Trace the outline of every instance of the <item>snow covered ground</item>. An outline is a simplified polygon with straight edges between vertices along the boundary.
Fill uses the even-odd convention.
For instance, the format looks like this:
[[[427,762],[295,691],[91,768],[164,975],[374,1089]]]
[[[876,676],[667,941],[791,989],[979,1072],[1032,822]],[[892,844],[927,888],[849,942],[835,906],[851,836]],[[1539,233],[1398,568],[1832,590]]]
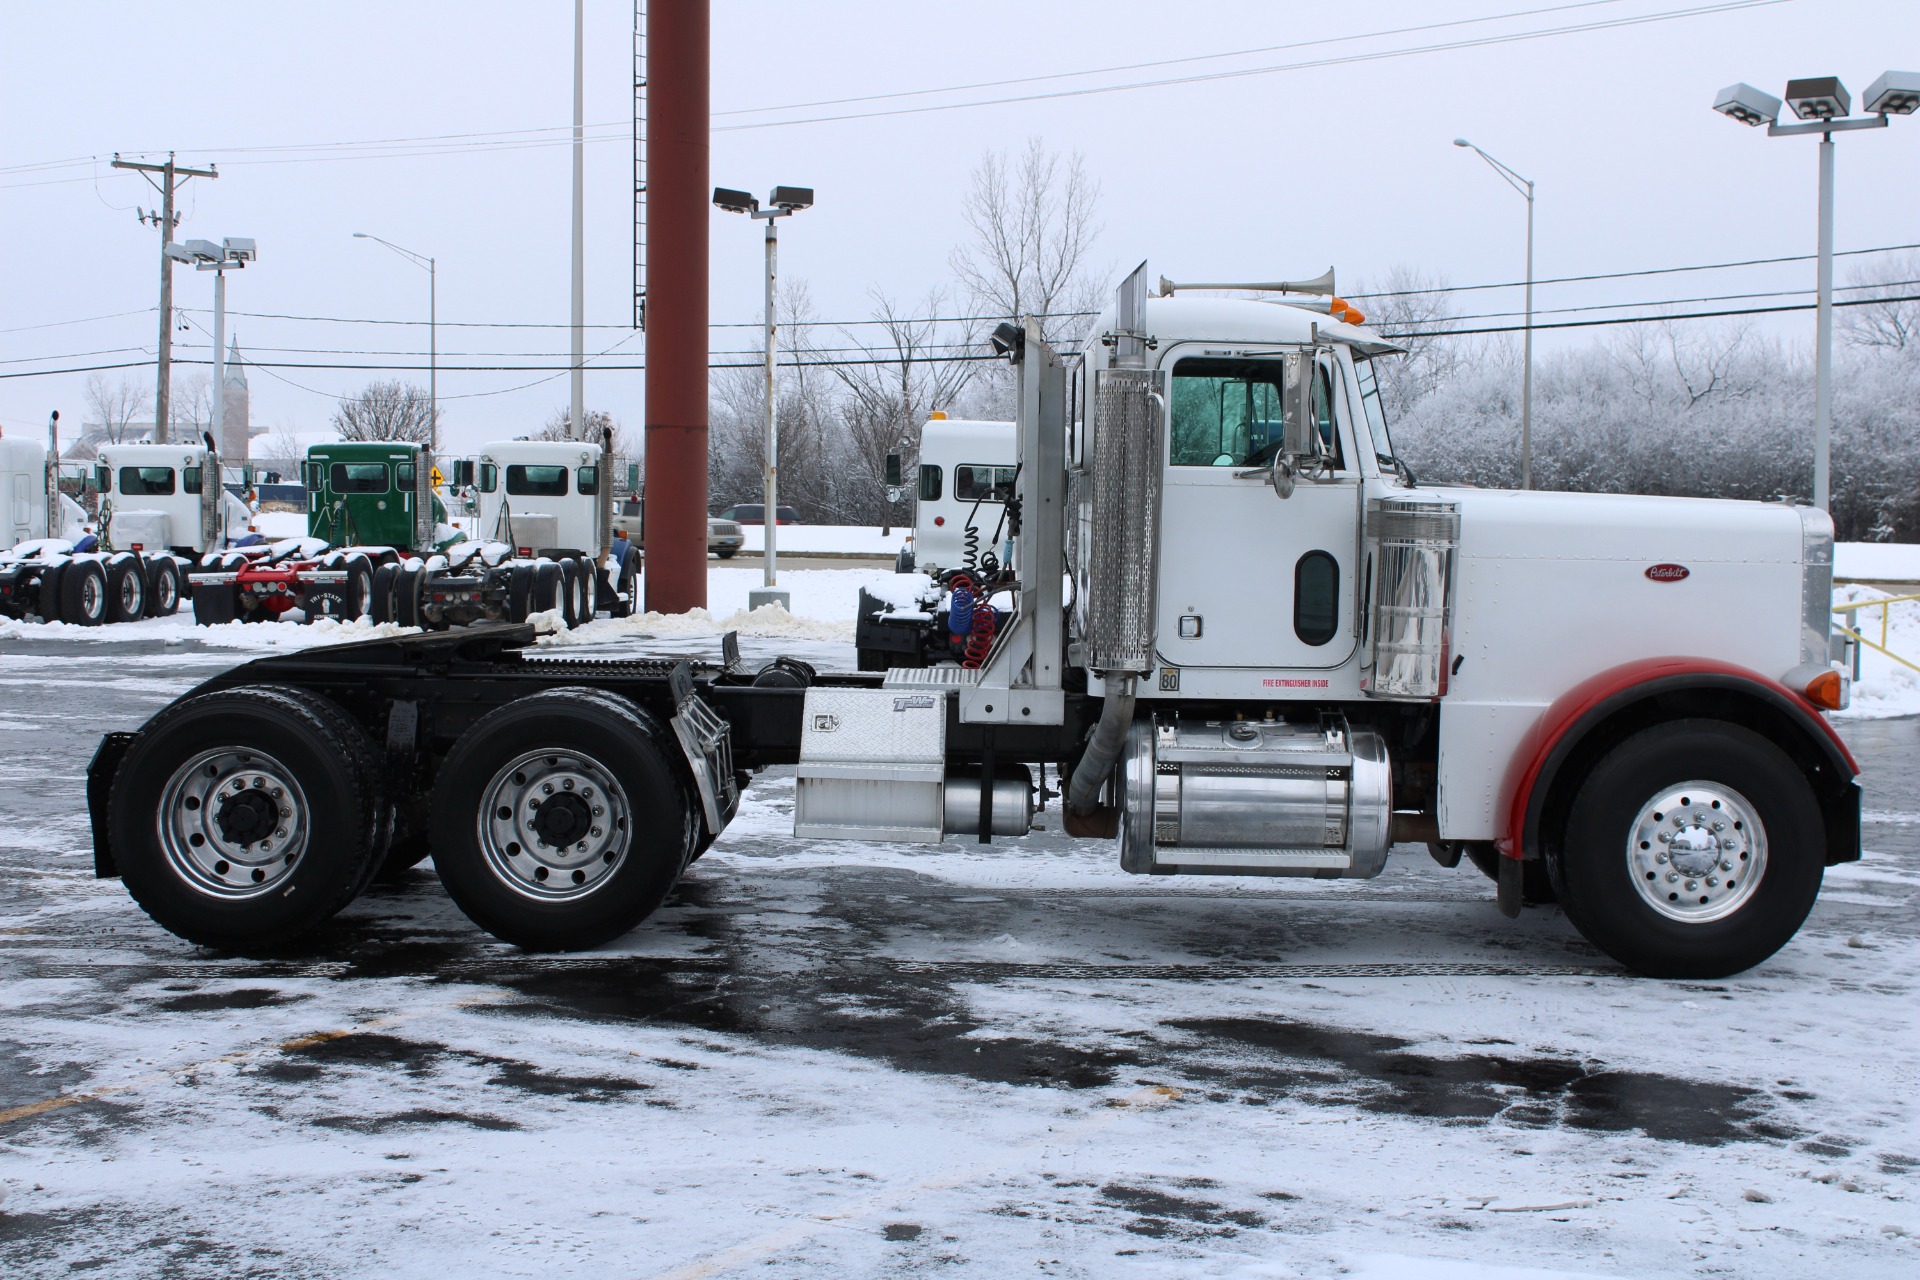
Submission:
[[[793,841],[791,771],[757,775],[738,819],[652,922],[584,956],[527,957],[475,931],[424,868],[373,890],[301,949],[264,961],[201,953],[154,927],[114,882],[93,879],[81,780],[100,732],[131,727],[186,688],[260,649],[368,635],[364,625],[195,628],[173,618],[106,629],[0,626],[0,1274],[295,1276],[639,1275],[1228,1277],[1905,1276],[1920,1270],[1920,921],[1919,720],[1851,720],[1842,729],[1866,768],[1868,859],[1832,871],[1811,922],[1778,958],[1726,983],[1655,983],[1626,977],[1547,907],[1504,921],[1487,882],[1403,845],[1374,882],[1141,878],[1120,874],[1111,844],[1046,831],[1016,847]],[[784,652],[829,668],[852,665],[850,603],[867,570],[783,573],[799,616],[741,612],[758,570],[714,568],[710,616],[602,621],[544,643],[707,654],[736,626],[750,662]],[[1893,628],[1920,649],[1920,616],[1896,612]]]
[[[7,649],[0,667],[0,1258],[9,1276],[736,1276],[1416,1277],[1906,1276],[1920,1266],[1920,1125],[1916,1120],[1920,783],[1909,768],[1920,722],[1858,722],[1845,730],[1867,768],[1869,859],[1834,871],[1802,936],[1761,969],[1721,983],[1656,983],[1625,977],[1549,908],[1504,921],[1484,880],[1403,846],[1375,882],[1141,879],[1119,873],[1111,844],[1046,832],[1016,848],[793,841],[791,773],[759,774],[738,819],[655,919],[620,942],[582,956],[528,957],[480,935],[450,906],[427,868],[371,891],[320,936],[272,960],[200,953],[152,926],[115,882],[93,880],[80,777],[99,732],[127,726],[236,657],[210,648],[60,643]],[[749,658],[781,651],[831,662],[842,643],[748,637]],[[711,648],[711,635],[648,642]]]

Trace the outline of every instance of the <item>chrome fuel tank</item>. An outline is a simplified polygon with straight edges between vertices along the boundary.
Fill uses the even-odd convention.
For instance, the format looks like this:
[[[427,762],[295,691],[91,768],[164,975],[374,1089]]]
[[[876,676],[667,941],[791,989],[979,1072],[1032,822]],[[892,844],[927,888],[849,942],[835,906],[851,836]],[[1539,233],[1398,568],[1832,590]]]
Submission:
[[[1338,717],[1308,722],[1148,716],[1134,723],[1123,762],[1125,811],[1121,828],[1122,869],[1143,874],[1208,873],[1360,878],[1377,875],[1385,863],[1391,814],[1391,786],[1386,744],[1373,730],[1350,728]]]

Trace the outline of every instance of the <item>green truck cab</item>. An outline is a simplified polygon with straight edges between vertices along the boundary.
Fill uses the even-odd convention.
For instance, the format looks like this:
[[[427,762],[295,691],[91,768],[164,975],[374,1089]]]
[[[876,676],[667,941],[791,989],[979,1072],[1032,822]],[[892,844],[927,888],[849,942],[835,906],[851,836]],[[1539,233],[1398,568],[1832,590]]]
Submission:
[[[333,546],[385,547],[419,553],[441,550],[465,537],[449,526],[446,509],[435,493],[431,452],[416,443],[390,442],[332,442],[310,446],[301,470],[308,497],[308,534]]]

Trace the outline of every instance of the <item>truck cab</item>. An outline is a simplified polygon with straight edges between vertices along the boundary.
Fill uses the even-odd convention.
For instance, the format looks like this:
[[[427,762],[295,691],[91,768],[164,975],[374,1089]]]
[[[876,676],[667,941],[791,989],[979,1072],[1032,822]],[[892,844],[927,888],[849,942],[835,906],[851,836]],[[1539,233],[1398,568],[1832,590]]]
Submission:
[[[1013,494],[1016,460],[1012,422],[948,418],[944,413],[934,413],[923,428],[918,458],[915,525],[901,567],[932,574],[963,567],[970,553],[976,561],[983,550],[1005,558],[1005,501]],[[1003,541],[994,543],[997,529]]]
[[[445,508],[433,491],[431,456],[420,444],[408,442],[342,442],[310,445],[301,473],[308,495],[308,534],[331,545],[388,548],[422,553],[458,540],[459,534],[448,524]]]
[[[475,534],[479,540],[507,543],[522,557],[555,553],[593,558],[603,552],[599,527],[603,448],[597,444],[580,441],[506,441],[484,445],[474,463]]]
[[[95,480],[100,502],[100,525],[107,546],[119,550],[150,551],[168,550],[188,558],[219,549],[250,533],[251,510],[208,473],[208,449],[201,443],[159,444],[113,444],[100,447],[95,463]]]

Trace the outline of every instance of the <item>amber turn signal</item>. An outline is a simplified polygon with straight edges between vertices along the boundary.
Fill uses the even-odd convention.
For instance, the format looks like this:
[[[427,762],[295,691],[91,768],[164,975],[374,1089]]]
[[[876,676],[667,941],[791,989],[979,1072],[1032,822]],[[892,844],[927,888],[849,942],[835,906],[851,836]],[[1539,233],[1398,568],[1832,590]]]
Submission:
[[[1840,710],[1848,705],[1847,679],[1838,671],[1830,669],[1815,676],[1805,687],[1804,692],[1809,701],[1826,710]]]

